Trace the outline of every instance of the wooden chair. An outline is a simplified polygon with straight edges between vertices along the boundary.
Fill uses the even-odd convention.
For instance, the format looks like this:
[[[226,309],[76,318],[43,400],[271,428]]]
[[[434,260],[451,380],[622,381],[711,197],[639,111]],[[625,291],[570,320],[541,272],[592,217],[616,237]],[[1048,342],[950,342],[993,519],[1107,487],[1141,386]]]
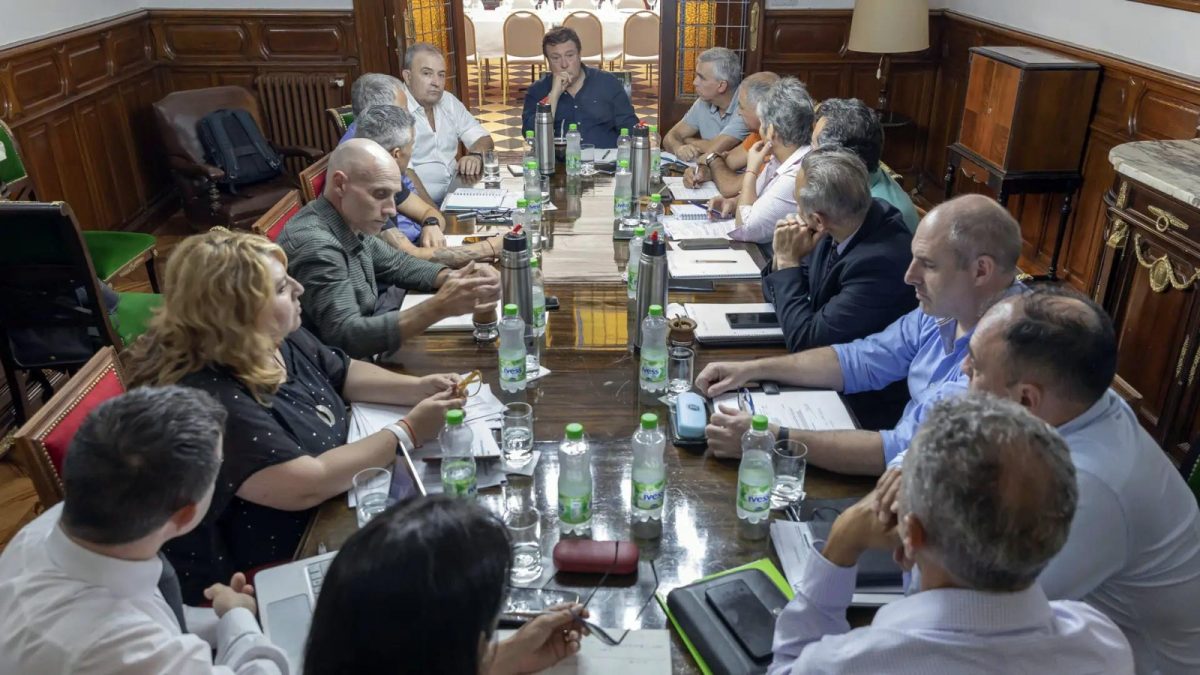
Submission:
[[[287,223],[302,207],[299,191],[293,190],[286,195],[261,218],[252,225],[252,231],[268,238],[272,242],[276,241]]]
[[[508,103],[508,87],[510,75],[510,64],[525,64],[530,65],[531,83],[536,80],[538,70],[544,62],[541,43],[546,30],[542,20],[534,13],[527,11],[516,11],[507,17],[503,25],[503,35],[504,53],[502,59],[502,86],[503,102]]]
[[[323,157],[300,173],[301,191],[304,203],[310,202],[322,195],[324,189],[328,164],[328,157]]]
[[[63,500],[64,488],[61,477],[64,462],[71,440],[89,413],[101,403],[126,391],[125,378],[112,347],[103,347],[38,411],[15,434],[16,457],[30,478],[43,508],[48,508]]]
[[[651,86],[653,86],[653,67],[660,63],[659,42],[660,17],[651,11],[637,11],[625,21],[621,61],[621,68],[625,69],[630,64],[645,64],[647,71],[647,77]]]
[[[484,87],[488,74],[487,61],[479,56],[476,39],[476,30],[473,20],[464,14],[464,50],[467,64],[475,66],[477,73],[478,101],[477,105],[482,106],[484,102]]]
[[[326,115],[330,120],[336,131],[339,139],[345,134],[350,123],[354,122],[354,117],[351,104],[326,109]]]
[[[575,30],[579,37],[582,46],[580,58],[584,64],[596,67],[603,68],[605,60],[603,50],[604,45],[603,34],[603,25],[597,16],[589,11],[574,11],[563,20],[563,26]]]

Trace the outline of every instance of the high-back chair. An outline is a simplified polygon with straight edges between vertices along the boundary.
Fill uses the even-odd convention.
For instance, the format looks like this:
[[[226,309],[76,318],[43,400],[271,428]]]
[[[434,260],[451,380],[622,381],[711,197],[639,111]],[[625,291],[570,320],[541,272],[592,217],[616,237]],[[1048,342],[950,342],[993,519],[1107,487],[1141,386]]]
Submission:
[[[485,79],[488,73],[485,60],[480,58],[477,45],[475,24],[472,19],[464,14],[464,44],[465,58],[467,65],[476,67],[477,80],[478,106],[482,106],[484,102],[484,91]]]
[[[563,4],[564,9],[572,10],[576,9],[583,10],[594,10],[597,8],[595,0],[566,0]]]
[[[575,30],[581,42],[581,49],[580,58],[582,63],[603,69],[604,59],[603,49],[604,45],[603,34],[603,25],[596,15],[588,11],[574,11],[564,19],[562,26]]]
[[[48,508],[63,500],[62,470],[71,440],[90,412],[105,401],[120,395],[126,390],[125,379],[114,349],[105,346],[81,367],[60,390],[17,431],[15,437],[16,457],[30,478],[43,508]]]
[[[349,124],[354,121],[354,117],[351,104],[326,109],[326,115],[335,129],[339,139],[345,134]]]
[[[502,63],[502,84],[503,102],[508,103],[508,86],[511,75],[510,65],[530,65],[530,77],[531,83],[536,80],[537,73],[544,61],[541,42],[545,32],[545,25],[537,15],[528,11],[516,11],[507,17],[503,25],[504,53]]]
[[[301,191],[304,203],[311,202],[323,194],[325,185],[329,160],[327,155],[311,165],[300,173]]]
[[[630,9],[647,10],[648,6],[644,0],[616,0],[616,9]]]
[[[629,17],[625,22],[624,31],[623,50],[621,58],[622,69],[627,68],[628,64],[642,64],[646,66],[649,83],[653,86],[653,67],[658,64],[660,56],[659,43],[660,19],[658,15],[649,11],[638,11]]]
[[[273,242],[277,240],[287,223],[302,207],[299,191],[293,190],[287,194],[261,218],[252,225],[252,231],[266,237]]]
[[[0,118],[0,156],[4,157],[0,161],[0,199],[25,200],[34,200],[32,182],[21,158],[16,138],[11,129],[4,121]]]

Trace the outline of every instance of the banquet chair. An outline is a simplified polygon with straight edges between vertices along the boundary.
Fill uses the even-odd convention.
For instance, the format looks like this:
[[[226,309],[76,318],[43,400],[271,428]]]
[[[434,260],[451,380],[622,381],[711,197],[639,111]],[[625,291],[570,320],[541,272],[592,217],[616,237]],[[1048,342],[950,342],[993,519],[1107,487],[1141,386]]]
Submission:
[[[645,0],[616,0],[616,9],[627,9],[648,10]]]
[[[299,191],[293,190],[282,198],[258,220],[251,227],[252,231],[266,237],[272,242],[276,241],[287,223],[300,209],[302,205]]]
[[[530,68],[530,84],[534,82],[545,58],[542,52],[542,39],[545,33],[545,27],[542,21],[536,14],[526,11],[516,11],[504,20],[503,31],[504,52],[502,63],[502,84],[503,102],[508,103],[508,88],[510,76],[510,65],[528,64]]]
[[[304,203],[311,202],[323,194],[329,160],[327,155],[300,172],[299,179]]]
[[[653,72],[659,61],[659,40],[660,20],[658,15],[649,11],[638,11],[627,19],[625,23],[621,62],[621,68],[627,68],[628,64],[642,64],[646,66],[649,83],[653,87]]]
[[[562,25],[575,31],[579,36],[582,48],[579,56],[582,63],[603,69],[604,65],[604,59],[603,48],[604,44],[602,23],[596,15],[588,11],[575,11],[565,18]]]
[[[484,87],[488,72],[486,61],[479,56],[476,39],[476,29],[473,20],[468,16],[464,16],[464,47],[466,64],[475,66],[477,74],[478,100],[477,105],[482,106],[484,102]]]
[[[334,128],[339,139],[344,135],[350,123],[354,122],[354,116],[352,110],[352,106],[347,104],[342,106],[334,107],[326,109],[326,114]]]
[[[596,10],[596,3],[592,0],[566,0],[563,5],[563,9],[574,10]]]

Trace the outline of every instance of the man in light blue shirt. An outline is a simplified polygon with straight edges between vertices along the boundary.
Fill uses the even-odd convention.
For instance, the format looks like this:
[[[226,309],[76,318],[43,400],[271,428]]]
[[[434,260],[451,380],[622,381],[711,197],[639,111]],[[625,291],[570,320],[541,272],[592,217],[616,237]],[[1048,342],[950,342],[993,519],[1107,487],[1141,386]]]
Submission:
[[[1184,480],[1120,396],[1109,388],[1116,370],[1117,347],[1111,319],[1093,300],[1068,289],[1041,287],[998,303],[987,312],[970,342],[970,355],[964,364],[972,390],[987,391],[1018,402],[1062,433],[1076,467],[1079,502],[1067,542],[1038,578],[1048,597],[1085,601],[1102,611],[1122,629],[1134,649],[1138,673],[1200,673],[1200,509]]]
[[[697,58],[693,86],[698,97],[681,121],[675,124],[663,138],[662,147],[686,162],[698,161],[704,154],[725,152],[738,146],[750,133],[739,111],[739,86],[742,79],[742,64],[736,53],[724,47],[713,47],[701,53]]]
[[[1075,473],[1064,441],[1054,430],[1014,403],[985,395],[970,395],[942,401],[932,407],[904,459],[903,490],[898,522],[882,523],[875,515],[872,495],[840,514],[827,540],[808,547],[794,597],[776,621],[770,675],[813,673],[873,673],[935,675],[968,675],[988,673],[1133,673],[1132,652],[1120,630],[1098,610],[1080,601],[1050,601],[1034,580],[1067,539],[1076,505]],[[859,556],[869,548],[895,550],[899,559],[922,570],[920,591],[879,610],[870,626],[850,630],[845,614],[854,590]]]
[[[1015,288],[1016,265],[1021,245],[1019,225],[1003,207],[983,195],[964,195],[939,205],[923,219],[912,241],[913,259],[904,280],[915,288],[919,306],[877,334],[848,343],[759,360],[711,363],[697,376],[696,385],[706,395],[713,396],[753,381],[772,380],[785,384],[835,390],[848,394],[879,389],[906,378],[911,398],[895,428],[886,430],[808,431],[775,427],[777,437],[790,437],[807,445],[809,464],[843,473],[878,475],[907,446],[930,405],[939,399],[965,391],[967,380],[960,368],[970,335],[984,309],[998,296]],[[740,457],[740,437],[749,426],[749,414],[723,407],[712,415],[706,433],[709,447],[717,457]]]

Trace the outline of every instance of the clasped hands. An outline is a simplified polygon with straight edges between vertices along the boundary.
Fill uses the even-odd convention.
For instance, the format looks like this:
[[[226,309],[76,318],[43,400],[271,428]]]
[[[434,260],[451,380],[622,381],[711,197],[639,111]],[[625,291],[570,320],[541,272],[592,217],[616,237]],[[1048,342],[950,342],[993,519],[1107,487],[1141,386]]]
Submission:
[[[777,222],[773,237],[773,248],[774,252],[773,267],[774,271],[797,267],[816,247],[827,234],[827,230],[814,228],[801,220],[798,214],[791,214]]]

